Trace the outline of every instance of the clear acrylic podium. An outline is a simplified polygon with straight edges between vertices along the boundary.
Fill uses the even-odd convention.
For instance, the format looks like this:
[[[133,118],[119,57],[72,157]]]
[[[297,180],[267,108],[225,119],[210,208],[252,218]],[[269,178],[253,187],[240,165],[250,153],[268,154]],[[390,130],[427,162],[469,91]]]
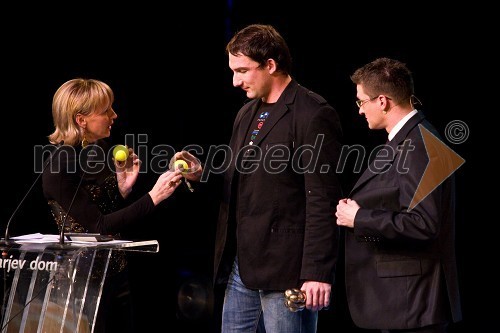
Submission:
[[[159,246],[156,240],[120,243],[95,242],[83,244],[79,243],[53,244],[22,244],[14,242],[5,243],[0,241],[1,256],[0,261],[0,292],[2,304],[0,333],[13,332],[73,333],[78,332],[93,332],[105,278],[114,257],[112,252],[120,251],[158,252]]]

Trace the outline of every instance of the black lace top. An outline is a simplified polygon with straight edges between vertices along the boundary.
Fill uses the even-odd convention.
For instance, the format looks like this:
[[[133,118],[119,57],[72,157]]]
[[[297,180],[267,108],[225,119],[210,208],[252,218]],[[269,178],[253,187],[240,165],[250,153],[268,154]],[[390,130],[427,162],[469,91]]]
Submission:
[[[107,161],[105,151],[101,146],[96,145],[83,149],[70,146],[63,146],[52,155],[52,163],[45,168],[42,178],[43,191],[52,211],[55,220],[60,228],[65,215],[69,213],[65,223],[65,232],[83,232],[98,233],[108,235],[114,235],[120,232],[126,226],[139,222],[154,209],[154,205],[151,198],[147,193],[134,202],[128,202],[124,200],[119,192],[115,174],[112,168],[112,160]],[[91,148],[93,152],[89,153]]]
[[[146,194],[135,202],[129,203],[124,200],[119,192],[118,186],[115,174],[106,162],[89,163],[89,147],[83,150],[70,146],[63,146],[52,155],[51,164],[46,167],[42,178],[44,195],[47,199],[53,216],[59,230],[64,226],[65,233],[76,232],[108,234],[117,235],[124,226],[140,221],[142,217],[151,212],[154,206],[150,196]],[[125,253],[121,251],[114,251],[109,273],[121,272],[126,266],[126,260]],[[96,146],[91,149],[98,154],[94,157],[98,161],[104,161],[104,150],[100,146]]]

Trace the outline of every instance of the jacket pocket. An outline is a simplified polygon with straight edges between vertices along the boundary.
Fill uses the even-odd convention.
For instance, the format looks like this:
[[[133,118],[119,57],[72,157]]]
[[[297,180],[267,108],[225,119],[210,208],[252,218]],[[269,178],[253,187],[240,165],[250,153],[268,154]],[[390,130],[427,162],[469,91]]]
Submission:
[[[271,233],[278,234],[300,234],[300,235],[304,234],[304,229],[302,228],[298,228],[280,227],[272,227],[271,229]]]
[[[420,260],[399,260],[397,261],[381,261],[377,262],[377,273],[378,277],[397,277],[406,276],[421,275],[422,273],[421,265]]]

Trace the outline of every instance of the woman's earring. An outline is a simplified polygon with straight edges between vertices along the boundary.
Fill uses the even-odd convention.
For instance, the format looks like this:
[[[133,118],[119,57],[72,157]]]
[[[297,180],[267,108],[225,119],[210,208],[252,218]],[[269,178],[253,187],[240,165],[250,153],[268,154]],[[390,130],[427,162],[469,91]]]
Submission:
[[[385,116],[387,113],[387,111],[384,110],[383,113]]]
[[[81,144],[82,148],[85,148],[89,143],[84,134]]]

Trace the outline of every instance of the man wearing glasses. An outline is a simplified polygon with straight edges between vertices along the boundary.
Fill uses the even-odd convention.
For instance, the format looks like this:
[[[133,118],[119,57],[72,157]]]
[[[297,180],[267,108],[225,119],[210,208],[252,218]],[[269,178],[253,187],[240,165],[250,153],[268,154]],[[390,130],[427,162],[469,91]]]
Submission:
[[[354,186],[348,197],[339,201],[336,212],[337,224],[345,228],[345,277],[347,298],[350,312],[355,324],[360,327],[370,329],[379,329],[383,332],[445,332],[449,323],[461,320],[461,311],[455,253],[454,186],[452,177],[439,177],[440,171],[448,168],[450,163],[446,157],[426,149],[430,142],[439,142],[435,129],[414,106],[415,101],[412,75],[403,62],[386,58],[380,58],[356,70],[351,78],[357,87],[359,114],[365,116],[370,129],[385,129],[388,134],[388,144],[383,147]],[[424,186],[431,189],[422,195],[421,190]]]

